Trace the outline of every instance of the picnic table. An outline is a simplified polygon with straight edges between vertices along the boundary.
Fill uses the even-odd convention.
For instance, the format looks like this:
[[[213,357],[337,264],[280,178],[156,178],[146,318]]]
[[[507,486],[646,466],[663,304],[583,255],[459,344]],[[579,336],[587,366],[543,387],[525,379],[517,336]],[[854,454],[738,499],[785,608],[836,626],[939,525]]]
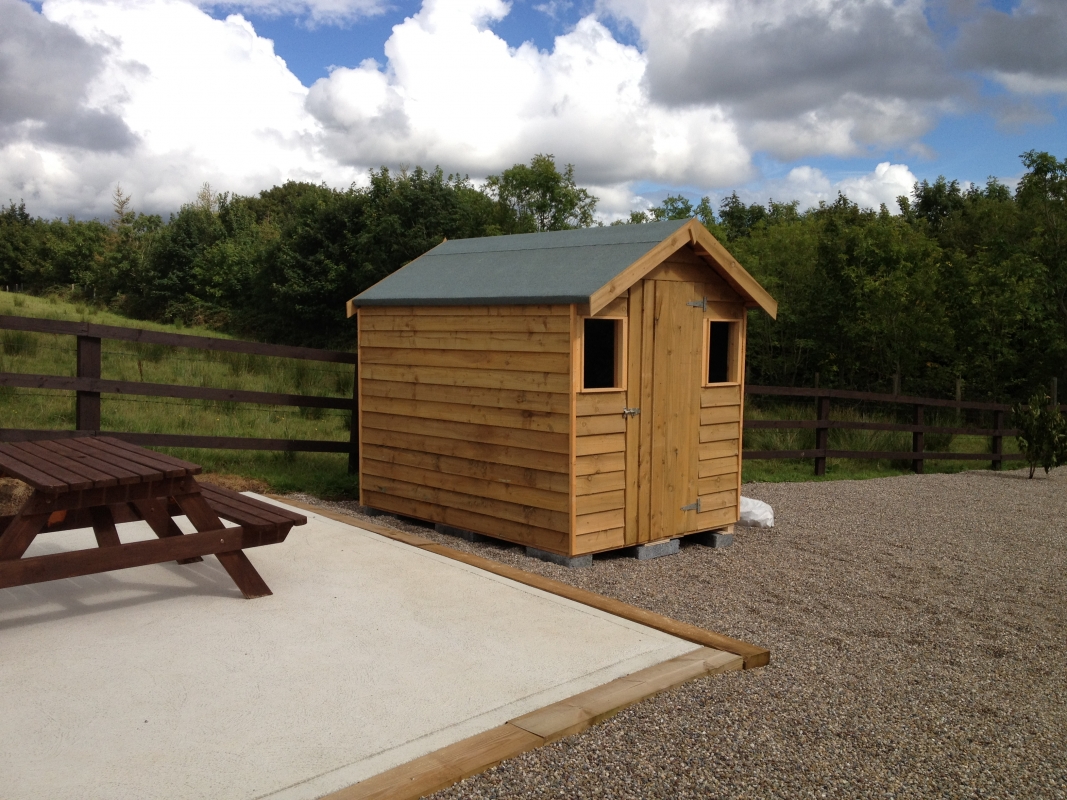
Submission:
[[[283,541],[293,526],[307,523],[306,517],[206,482],[200,483],[193,477],[202,471],[198,465],[132,445],[112,437],[81,437],[0,444],[0,477],[18,478],[34,490],[17,514],[0,517],[0,589],[170,561],[185,564],[203,560],[203,556],[215,555],[243,594],[248,599],[272,594],[269,588],[242,550]],[[23,558],[38,533],[92,527],[98,547]],[[158,539],[123,543],[115,525],[139,520],[146,521]],[[173,517],[185,515],[197,532],[185,534]],[[226,528],[222,519],[235,524]]]

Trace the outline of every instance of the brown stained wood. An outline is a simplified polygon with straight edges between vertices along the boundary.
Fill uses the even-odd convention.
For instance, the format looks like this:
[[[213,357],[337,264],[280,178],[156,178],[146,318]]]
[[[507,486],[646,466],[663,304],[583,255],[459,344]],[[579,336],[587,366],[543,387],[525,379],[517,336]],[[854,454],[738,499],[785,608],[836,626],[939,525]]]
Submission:
[[[743,405],[745,393],[745,367],[747,356],[747,324],[748,318],[746,313],[740,324],[740,334],[741,338],[739,379],[741,383],[740,389],[742,404],[741,410],[742,414],[742,423],[739,431],[737,461],[737,478],[735,487],[737,510],[738,514],[741,503],[741,493],[743,462]]]
[[[720,385],[702,388],[700,394],[700,402],[701,408],[705,408],[717,406],[739,406],[741,402],[741,385]]]
[[[614,415],[586,416],[577,418],[576,422],[577,428],[577,437],[617,433],[624,433],[627,429],[627,420],[620,414]]]
[[[729,472],[717,475],[698,479],[698,494],[702,499],[702,506],[704,497],[711,494],[727,490],[732,491],[736,488],[737,478],[736,472]],[[730,505],[737,505],[736,499],[731,501]]]
[[[453,422],[565,434],[569,432],[570,418],[565,414],[553,414],[529,410],[501,408],[424,400],[411,400],[366,396],[363,400],[363,411]]]
[[[777,303],[770,295],[703,226],[698,223],[692,223],[688,226],[692,239],[692,243],[698,255],[707,253],[720,276],[736,291],[741,295],[748,298],[767,313],[773,320],[777,314]]]
[[[621,490],[585,495],[577,495],[577,513],[580,516],[604,511],[625,509],[625,492]]]
[[[626,547],[624,528],[617,528],[578,535],[575,540],[574,554],[579,555],[606,551]]]
[[[90,509],[90,513],[94,534],[99,547],[115,547],[121,545],[114,519],[110,510],[107,506],[98,506]]]
[[[437,332],[466,331],[518,332],[539,333],[556,333],[569,334],[569,320],[562,316],[491,316],[460,315],[415,316],[367,316],[361,325],[365,332],[390,331]]]
[[[240,549],[215,553],[220,563],[234,582],[238,587],[245,599],[255,599],[273,594],[270,589],[251,563],[246,554]]]
[[[402,306],[361,307],[359,314],[389,316],[450,316],[525,317],[568,316],[570,309],[570,305],[560,304],[558,305],[510,305]]]
[[[363,416],[364,430],[374,429],[448,438],[557,453],[569,453],[569,436],[565,433],[553,433],[429,419],[372,412],[364,409]]]
[[[415,800],[446,788],[470,776],[488,769],[506,759],[514,757],[543,744],[542,738],[509,724],[505,724],[443,748],[326,796],[322,800]]]
[[[730,456],[736,457],[739,453],[738,440],[722,440],[699,445],[699,459],[702,461]]]
[[[364,475],[386,478],[515,504],[565,513],[569,510],[569,495],[565,492],[555,492],[483,479],[440,472],[435,470],[378,461],[366,455],[363,467]]]
[[[628,316],[628,300],[627,296],[619,296],[598,312],[593,316],[600,317],[624,317]]]
[[[576,462],[576,476],[594,475],[600,473],[614,473],[625,469],[625,452],[613,452],[595,455],[579,456]]]
[[[626,393],[622,391],[600,393],[582,393],[577,396],[576,403],[576,413],[578,417],[605,415],[617,415],[621,417],[623,410],[626,406]]]
[[[362,375],[366,379],[454,386],[462,386],[520,391],[530,390],[568,395],[570,388],[570,376],[562,374],[521,371],[491,370],[476,368],[465,369],[424,366],[387,365],[367,362],[361,365]]]
[[[486,406],[503,409],[516,409],[569,415],[570,405],[567,394],[529,391],[520,391],[474,387],[451,386],[393,381],[385,381],[362,379],[362,392],[366,396],[465,404],[476,406]]]
[[[706,303],[707,307],[704,316],[706,320],[721,321],[739,321],[745,318],[746,310],[742,304],[735,302],[730,302],[714,301],[710,299],[711,292],[709,290],[710,286],[705,285],[705,293],[709,298]]]
[[[372,444],[364,444],[364,458],[384,462],[401,464],[444,473],[484,479],[512,485],[523,486],[566,494],[569,489],[569,481],[566,475],[561,473],[471,459],[454,457]]]
[[[722,508],[700,513],[695,515],[696,523],[695,531],[701,531],[714,530],[720,528],[725,525],[736,523],[739,517],[736,505]]]
[[[597,473],[586,475],[576,476],[575,487],[576,496],[580,496],[605,492],[627,490],[626,471],[622,470],[617,472],[603,473]]]
[[[651,248],[648,252],[593,293],[590,297],[590,313],[595,315],[617,297],[628,290],[649,272],[690,241],[688,226],[684,226],[663,241]]]
[[[577,437],[576,452],[578,457],[608,453],[615,453],[624,454],[625,448],[625,433],[620,433],[608,434]]]
[[[723,508],[731,508],[737,506],[736,483],[736,476],[735,481],[725,490],[699,495],[701,503],[701,514],[707,511],[714,511]]]
[[[93,437],[91,441],[74,439],[62,443],[68,447],[83,454],[107,467],[123,471],[133,476],[133,480],[119,481],[123,485],[140,483],[146,481],[160,481],[168,477],[162,467],[158,468],[149,466],[128,456],[125,452],[96,441],[104,437]]]
[[[11,450],[5,445],[0,445],[0,473],[10,477],[18,478],[39,490],[53,494],[66,491],[70,488],[67,483],[21,460],[17,455],[17,451]]]
[[[655,372],[656,281],[643,281],[643,300],[641,322],[641,381],[639,406],[643,412],[636,418],[639,425],[638,464],[637,482],[638,502],[637,520],[638,524],[637,544],[652,541],[652,501],[653,421],[655,409],[653,399],[653,391]]]
[[[569,333],[533,333],[490,331],[465,331],[461,330],[451,331],[420,332],[408,331],[365,331],[361,337],[362,347],[387,348],[412,348],[472,351],[491,351],[545,353],[568,353],[570,345]]]
[[[579,536],[601,530],[615,528],[622,528],[625,522],[624,509],[620,507],[613,510],[581,515],[577,516],[575,532]]]
[[[159,499],[137,501],[133,504],[141,518],[148,524],[158,538],[169,538],[185,535],[176,524],[168,512],[167,503]],[[203,562],[202,556],[196,556],[180,560],[176,563],[183,564]]]
[[[715,458],[700,461],[699,465],[698,478],[702,479],[729,473],[736,472],[738,462],[736,456],[726,456],[728,457]]]
[[[38,534],[44,527],[50,517],[49,513],[23,513],[14,515],[0,533],[0,561],[21,559],[23,555]]]
[[[143,478],[140,473],[139,465],[133,464],[124,459],[114,458],[93,445],[93,441],[89,439],[71,439],[63,442],[69,456],[73,459],[80,461],[91,461],[96,468],[110,474],[116,478],[117,483],[122,485],[140,482]],[[60,442],[51,441],[46,443],[42,442],[42,446],[56,447]]]
[[[441,368],[454,368],[541,373],[568,373],[568,358],[565,354],[512,352],[414,349],[366,347],[361,352],[362,363],[403,366],[427,366]]]
[[[365,493],[365,506],[437,523],[441,523],[489,536],[558,553],[568,553],[569,533],[552,530],[459,508],[454,508],[392,494],[379,493],[368,489]],[[363,521],[351,524],[364,525]],[[369,531],[378,529],[368,526]]]
[[[740,435],[740,425],[736,422],[724,423],[699,426],[699,442],[704,443],[730,439],[739,439]]]
[[[39,455],[36,443],[29,442],[0,445],[0,451],[14,459],[18,460],[36,471],[49,476],[49,484],[38,486],[35,481],[14,471],[7,464],[3,465],[5,471],[18,477],[36,488],[46,490],[47,485],[59,485],[61,491],[79,491],[93,486],[93,481],[78,473],[55,464]]]
[[[620,479],[622,486],[609,488],[625,488],[625,500],[624,544],[636,544],[638,537],[638,489],[639,474],[638,470],[639,454],[640,420],[638,415],[626,419],[625,442],[625,469]],[[627,352],[629,359],[628,380],[626,390],[626,406],[631,409],[640,407],[642,375],[642,309],[644,298],[644,282],[637,282],[629,291],[629,323],[627,327],[629,338]],[[626,476],[630,476],[630,480],[626,482]]]
[[[712,267],[694,255],[694,262],[685,261],[677,257],[684,251],[680,251],[644,277],[645,280],[668,281],[683,282],[703,285],[713,277],[714,273]]]
[[[77,472],[93,482],[93,486],[107,486],[116,485],[120,482],[116,475],[124,472],[110,467],[88,454],[82,453],[68,446],[64,448],[64,443],[46,440],[34,443],[37,454],[53,463],[60,463]],[[126,482],[136,482],[137,476],[131,474],[126,478]]]
[[[333,452],[346,454],[351,450],[349,441],[274,439],[250,437],[226,437],[174,434],[133,433],[113,431],[102,431],[98,433],[131,444],[148,447],[169,447],[248,450],[267,450],[293,452]],[[92,439],[100,437],[80,431],[0,428],[0,442],[22,442],[46,439],[66,440],[75,439]]]
[[[456,509],[555,531],[569,532],[569,513],[558,512],[414,483],[401,481],[396,479],[366,474],[363,479],[365,490],[380,495],[390,495],[427,504]]]
[[[569,475],[569,454],[491,444],[483,442],[385,430],[364,427],[362,439],[363,443],[459,458],[473,461],[507,465]]]
[[[306,517],[288,510],[213,484],[209,482],[198,483],[201,495],[204,499],[221,518],[235,523],[252,530],[280,525],[304,525],[307,521]]]
[[[580,322],[578,306],[573,304],[569,308],[570,341],[571,347],[569,357],[569,377],[570,381],[569,394],[571,423],[569,433],[569,481],[568,538],[565,554],[574,554],[575,545],[577,510],[577,495],[576,484],[578,473],[578,460],[577,437],[578,400],[584,379],[582,371],[584,323]]]
[[[201,472],[200,466],[177,458],[149,450],[119,439],[101,436],[93,443],[99,447],[123,454],[132,461],[143,464],[149,468],[160,470],[167,477],[180,477],[186,475],[195,475]]]
[[[738,405],[726,405],[722,406],[713,406],[701,409],[700,416],[700,422],[701,426],[712,425],[729,422],[739,422],[741,419],[741,407]]]

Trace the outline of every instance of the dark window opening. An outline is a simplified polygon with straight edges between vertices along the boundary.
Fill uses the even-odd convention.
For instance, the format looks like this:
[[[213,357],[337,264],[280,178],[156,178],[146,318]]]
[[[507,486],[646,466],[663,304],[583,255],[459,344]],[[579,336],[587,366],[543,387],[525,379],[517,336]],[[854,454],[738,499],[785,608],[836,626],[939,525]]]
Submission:
[[[584,370],[584,389],[593,389],[614,388],[618,386],[616,371],[617,360],[616,356],[618,320],[587,318],[584,322],[584,347],[583,360]]]
[[[710,322],[710,330],[708,350],[709,356],[707,383],[724,383],[730,381],[729,366],[731,322]]]

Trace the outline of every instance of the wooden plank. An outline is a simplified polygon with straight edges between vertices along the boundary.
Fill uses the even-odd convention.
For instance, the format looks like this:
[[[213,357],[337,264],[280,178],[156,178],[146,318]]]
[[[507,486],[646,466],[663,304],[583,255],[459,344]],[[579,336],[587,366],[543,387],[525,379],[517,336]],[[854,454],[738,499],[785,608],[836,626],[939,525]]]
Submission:
[[[726,457],[714,458],[707,460],[703,460],[699,462],[698,478],[702,479],[738,471],[738,460],[736,456],[728,456]]]
[[[745,395],[745,370],[747,347],[747,314],[740,322],[740,367],[738,371],[738,376],[741,383],[740,391],[743,404]],[[737,467],[737,477],[735,486],[737,501],[737,508],[740,509],[743,462],[743,423],[742,421],[738,442]],[[743,406],[742,404],[742,420],[743,422]]]
[[[159,470],[165,477],[175,478],[201,473],[201,466],[171,456],[148,450],[117,438],[100,436],[93,443],[96,448],[123,456],[129,460],[143,465],[142,475],[149,475],[145,470]]]
[[[702,426],[730,422],[737,422],[741,420],[741,405],[725,405],[723,406],[712,406],[701,409],[700,416],[700,423]]]
[[[44,528],[50,516],[50,512],[38,513],[27,513],[23,512],[9,518],[5,526],[0,529],[0,563],[9,560],[17,560],[21,558],[40,531]]]
[[[668,257],[688,243],[690,237],[688,224],[672,234],[663,241],[649,249],[643,256],[619,273],[607,283],[595,291],[590,297],[590,313],[594,315],[616,298],[628,290],[639,280]]]
[[[699,441],[703,443],[717,441],[727,439],[738,439],[740,435],[740,428],[739,423],[735,422],[725,423],[699,426]]]
[[[368,316],[363,324],[363,330],[367,332],[392,331],[435,332],[458,331],[483,331],[507,333],[555,333],[569,335],[569,320],[562,316],[480,316],[451,314],[430,316],[423,315],[401,316]]]
[[[552,433],[431,419],[380,413],[364,410],[363,417],[364,431],[372,429],[412,433],[477,442],[566,454],[569,450],[568,434]]]
[[[698,495],[702,498],[705,496],[722,491],[730,490],[735,491],[737,478],[736,471],[733,471],[699,479],[698,484]],[[736,505],[736,498],[731,504]],[[736,466],[736,463],[732,463],[731,466]]]
[[[620,433],[589,436],[582,436],[577,439],[577,453],[578,457],[606,453],[624,453],[625,447],[625,435]]]
[[[725,491],[721,491],[713,492],[707,495],[701,494],[699,498],[701,503],[701,515],[707,511],[713,511],[721,508],[734,507],[738,505],[736,489],[735,487],[736,479],[735,477],[735,483],[730,485]]]
[[[502,371],[569,374],[569,360],[565,354],[551,353],[539,353],[426,349],[385,348],[367,347],[361,351],[362,363],[401,366],[427,366],[441,368],[477,369],[483,371]]]
[[[655,331],[656,319],[655,292],[656,282],[643,282],[643,299],[640,324],[642,329],[641,340],[640,396],[638,405],[643,411],[637,418],[639,430],[637,485],[638,503],[637,517],[638,527],[636,543],[643,543],[651,541],[652,500],[653,420],[655,412],[653,393],[655,370]]]
[[[736,457],[739,451],[738,444],[738,440],[723,440],[714,442],[704,443],[699,446],[699,457],[700,461],[722,458],[728,456]]]
[[[700,513],[695,515],[696,523],[696,531],[714,530],[725,525],[736,523],[739,518],[736,506],[730,506]]]
[[[491,464],[500,464],[567,475],[569,471],[569,454],[564,454],[492,444],[484,442],[423,435],[412,432],[390,431],[364,427],[362,439],[364,443],[419,452],[429,453],[469,460],[473,462],[487,462]]]
[[[621,415],[586,416],[577,418],[577,437],[615,433],[624,433],[627,428],[627,420]]]
[[[553,373],[547,373],[500,370],[446,368],[434,366],[401,366],[368,363],[361,366],[361,374],[367,379],[449,386],[460,386],[521,391],[536,391],[568,395],[570,390],[570,376]]]
[[[741,403],[741,396],[740,385],[719,385],[702,388],[700,394],[700,404],[702,408],[717,406],[739,406]]]
[[[570,346],[569,333],[533,333],[490,331],[459,331],[416,332],[412,331],[370,331],[364,333],[361,340],[364,347],[388,348],[415,348],[445,350],[521,352],[544,353],[568,353]]]
[[[514,485],[491,480],[447,473],[401,464],[375,460],[368,456],[362,470],[365,476],[377,476],[430,487],[537,508],[566,513],[569,509],[570,498],[566,492],[553,492],[521,485]]]
[[[596,473],[578,476],[576,480],[575,493],[579,496],[614,491],[622,491],[626,489],[626,471],[621,471],[605,473]]]
[[[567,476],[559,473],[522,467],[416,451],[374,444],[365,444],[363,457],[389,463],[401,464],[449,474],[465,476],[566,494],[570,485]]]
[[[617,392],[595,393],[579,393],[576,400],[577,406],[576,410],[577,416],[612,415],[617,415],[621,417],[623,410],[626,406],[626,393],[622,391]]]
[[[576,475],[579,476],[617,472],[625,469],[625,454],[621,452],[613,452],[588,456],[578,456],[576,466]]]
[[[461,508],[450,507],[392,494],[382,493],[368,489],[365,494],[366,506],[432,522],[438,522],[518,544],[537,547],[553,552],[566,553],[569,548],[569,533],[539,527]]]
[[[679,254],[684,251],[680,251],[645,276],[644,280],[684,282],[703,285],[715,273],[712,267],[695,256],[696,261],[690,262],[679,258]]]
[[[385,398],[367,395],[363,400],[364,414],[373,412],[431,420],[457,422],[474,425],[481,425],[564,434],[569,434],[570,422],[568,415],[548,413],[522,409],[499,408],[423,400],[408,400],[396,398]]]
[[[624,511],[622,507],[612,510],[577,516],[575,530],[577,536],[603,530],[614,528],[622,528],[624,524]]]
[[[638,468],[640,437],[640,416],[626,419],[625,446],[625,469],[620,479],[626,492],[625,506],[624,544],[636,544],[638,536]],[[628,379],[626,391],[627,407],[640,409],[640,398],[642,375],[642,353],[641,340],[643,332],[641,318],[644,295],[644,282],[637,282],[629,291],[629,323],[626,329],[629,337],[627,352],[629,360]]]
[[[375,475],[365,474],[363,479],[366,491],[413,500],[429,504],[473,512],[482,515],[561,532],[568,533],[570,528],[570,518],[567,512],[553,511],[485,497]]]
[[[625,508],[625,492],[621,490],[611,491],[577,496],[577,515],[579,516]]]
[[[90,508],[90,514],[92,521],[92,526],[98,547],[116,547],[121,545],[114,519],[110,510],[107,506],[98,506]]]
[[[142,462],[135,461],[124,452],[113,448],[101,447],[97,441],[98,436],[91,439],[71,439],[63,442],[72,453],[81,453],[86,457],[91,458],[103,468],[123,476],[117,483],[124,485],[131,485],[147,480],[161,480],[166,477],[163,467],[150,467]]]
[[[106,465],[88,455],[82,454],[63,445],[67,443],[48,440],[32,443],[35,454],[52,464],[60,466],[78,474],[91,481],[94,486],[101,487],[119,485],[119,479],[109,470],[105,471]],[[136,482],[136,476],[132,479],[126,479],[128,483]]]
[[[71,439],[60,442],[52,440],[38,443],[43,447],[49,448],[58,453],[63,452],[68,458],[80,461],[91,461],[94,467],[113,476],[117,484],[131,484],[140,482],[142,478],[135,465],[130,464],[123,459],[112,458],[106,452],[94,447],[91,442],[83,439]]]
[[[99,434],[136,445],[151,447],[169,447],[296,452],[334,452],[347,454],[350,450],[350,441],[275,439],[248,437],[225,437],[173,434],[132,433],[119,431],[100,431]],[[0,428],[0,442],[20,442],[44,439],[96,439],[97,432],[80,431]]]
[[[705,319],[716,321],[739,321],[745,318],[746,310],[743,304],[736,302],[714,301],[709,298],[706,303],[706,307],[704,315]],[[710,294],[706,290],[706,295]]]
[[[361,382],[363,395],[413,400],[423,400],[525,410],[550,413],[569,414],[570,404],[568,394],[530,391],[520,391],[490,388],[438,385],[393,381],[384,381],[365,379]]]
[[[472,305],[416,306],[392,306],[362,307],[359,314],[391,316],[471,316],[506,317],[510,316],[527,317],[568,316],[570,306],[565,304],[557,305]]]
[[[15,459],[41,473],[48,475],[50,479],[47,486],[51,486],[55,482],[61,482],[61,491],[77,491],[93,487],[93,481],[78,473],[59,465],[55,464],[38,454],[34,443],[13,443],[3,446],[4,454],[11,459]],[[28,483],[44,490],[46,486],[36,486],[34,482],[27,478],[22,478]],[[7,472],[7,464],[2,464]]]
[[[626,294],[616,298],[594,315],[596,317],[628,317],[628,300]]]
[[[749,298],[772,318],[776,318],[778,304],[770,295],[702,225],[697,223],[688,225],[693,244],[699,255],[701,250],[707,253],[715,264],[719,273],[742,297]]]
[[[617,549],[626,546],[624,528],[620,527],[613,529],[584,534],[577,536],[574,552],[577,555]]]
[[[578,454],[577,437],[578,399],[583,381],[583,329],[579,319],[578,307],[573,303],[569,308],[569,316],[571,347],[569,358],[570,374],[570,406],[571,426],[569,440],[569,535],[566,554],[574,554],[577,519],[577,492],[576,483],[578,475]]]

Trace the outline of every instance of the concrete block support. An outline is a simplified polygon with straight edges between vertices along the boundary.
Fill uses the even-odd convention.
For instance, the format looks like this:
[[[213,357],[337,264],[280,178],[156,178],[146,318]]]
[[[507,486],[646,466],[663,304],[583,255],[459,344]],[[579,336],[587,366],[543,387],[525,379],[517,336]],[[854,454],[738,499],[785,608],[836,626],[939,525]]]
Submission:
[[[695,534],[691,537],[693,541],[697,542],[706,546],[714,548],[722,548],[727,547],[733,544],[734,538],[734,534],[721,531],[707,531],[701,533]]]
[[[679,553],[680,540],[676,538],[634,547],[634,555],[639,560],[649,560]]]
[[[472,543],[492,541],[492,537],[490,537],[467,530],[439,523],[434,524],[435,530],[439,533],[458,537]]]
[[[592,564],[592,554],[572,557],[550,552],[527,546],[526,551],[527,556],[557,564],[563,566],[579,568],[582,567],[590,567]]]

